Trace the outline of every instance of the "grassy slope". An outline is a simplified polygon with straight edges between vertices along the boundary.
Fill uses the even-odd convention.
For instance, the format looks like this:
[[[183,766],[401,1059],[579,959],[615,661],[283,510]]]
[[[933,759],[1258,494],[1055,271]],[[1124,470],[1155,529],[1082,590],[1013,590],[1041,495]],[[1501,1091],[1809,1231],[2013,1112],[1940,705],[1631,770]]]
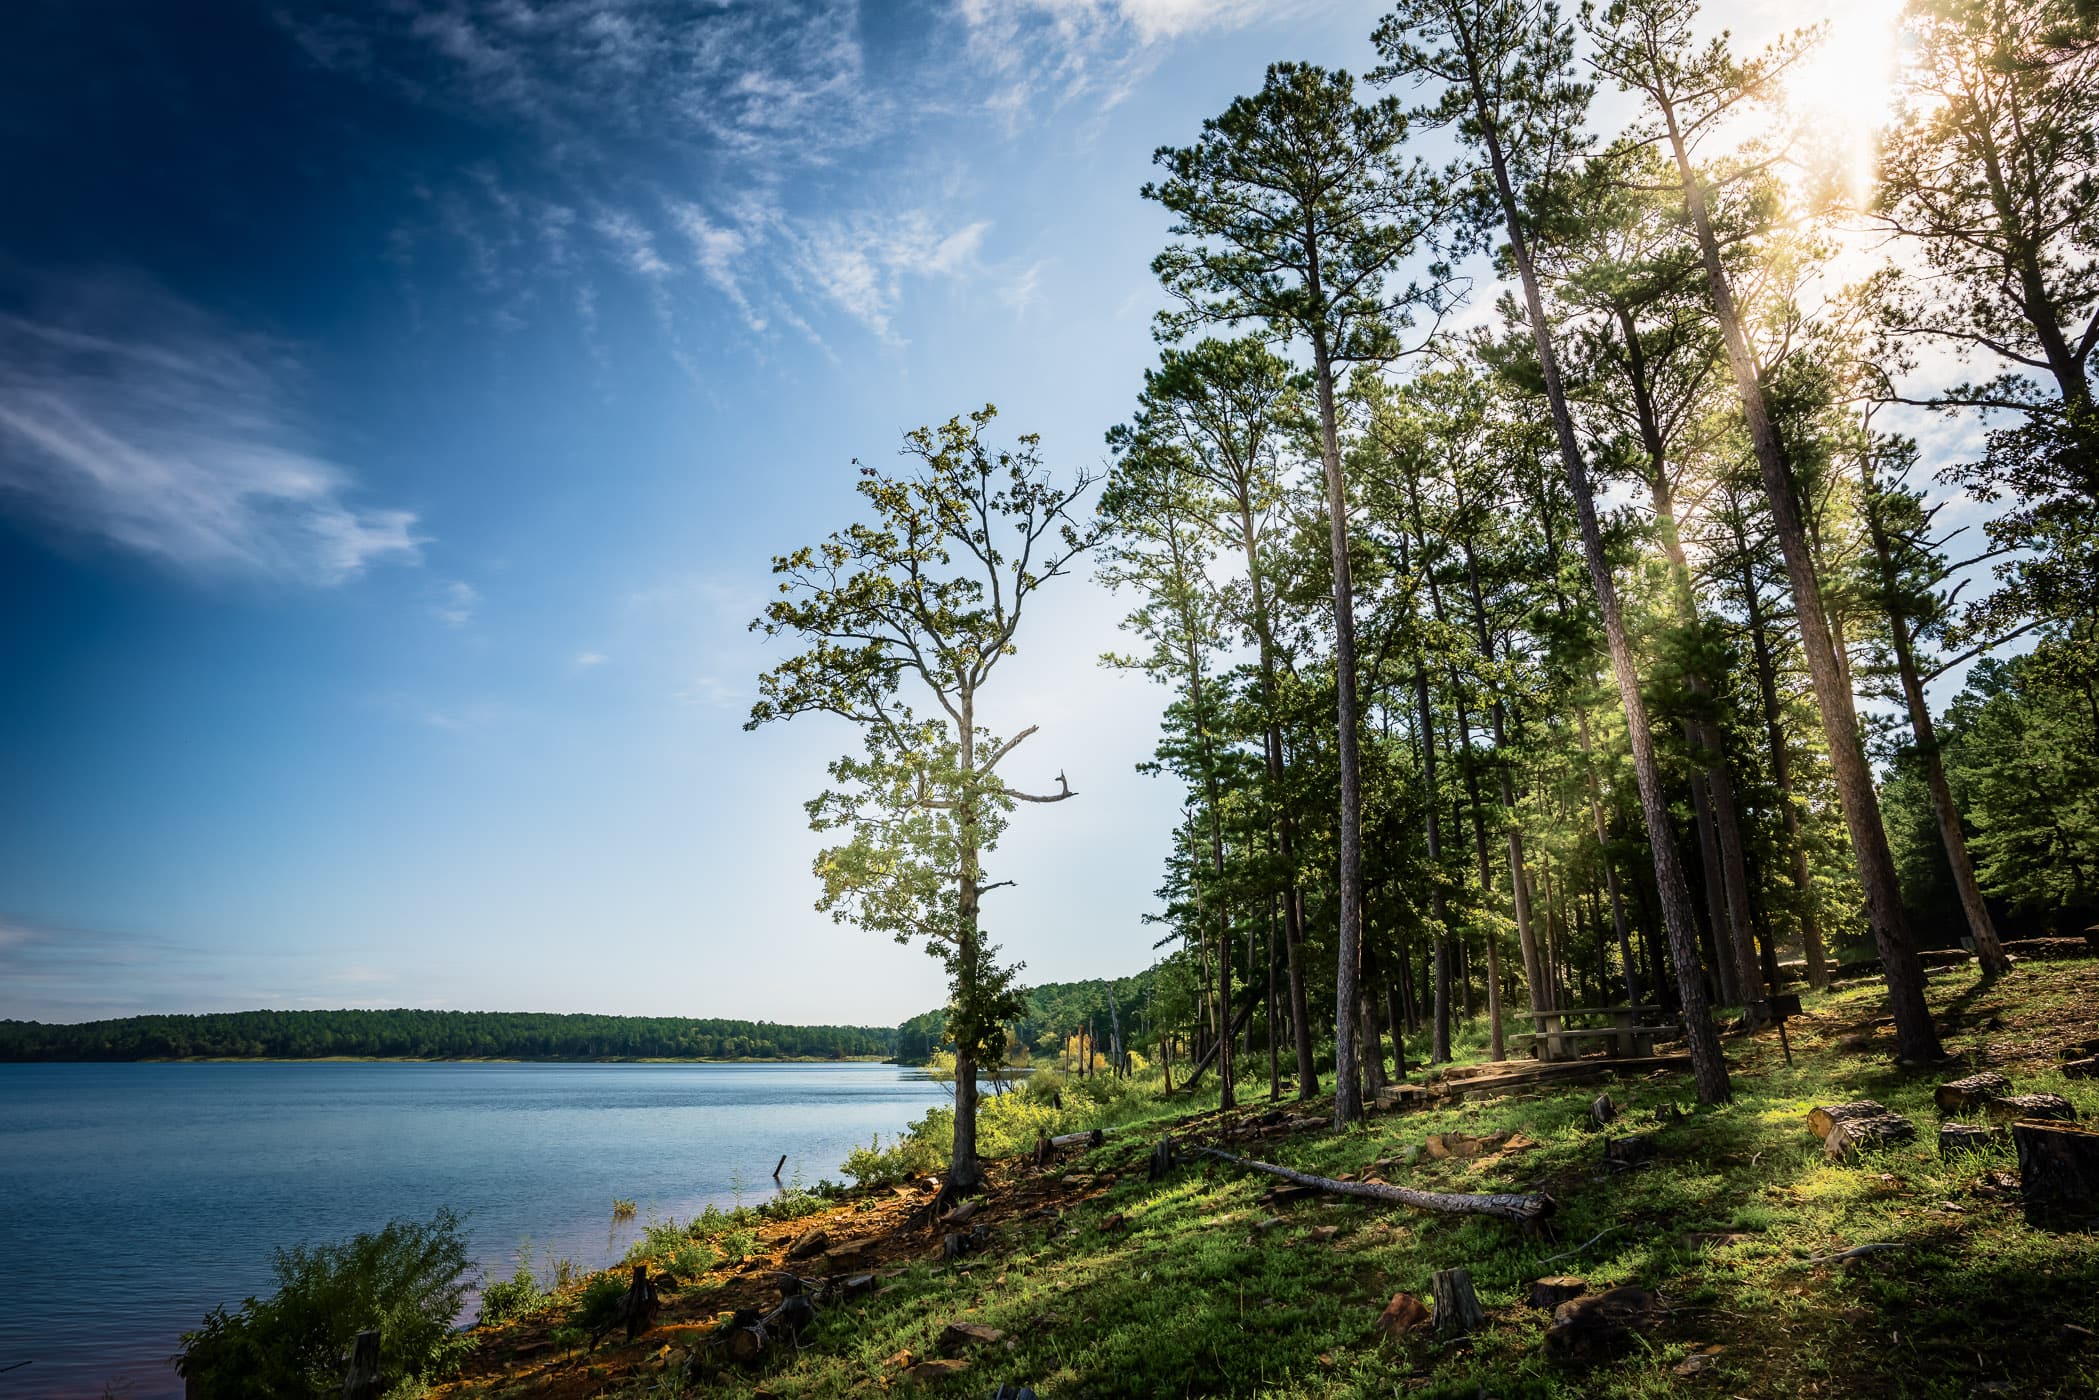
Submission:
[[[685,1383],[660,1366],[667,1346],[692,1347],[715,1310],[753,1299],[761,1274],[717,1274],[679,1299],[670,1327],[630,1347],[550,1364],[529,1323],[494,1337],[456,1396],[750,1394],[755,1380],[769,1395],[986,1394],[1005,1381],[1055,1397],[1177,1394],[1498,1396],[2074,1396],[2099,1394],[2099,1236],[2036,1233],[1988,1174],[2016,1168],[2009,1147],[1951,1167],[1936,1160],[1931,1087],[1945,1078],[1989,1066],[2009,1074],[2018,1090],[2065,1093],[2088,1119],[2099,1115],[2099,1085],[2061,1080],[2057,1046],[2099,1034],[2099,963],[2035,964],[1987,987],[1966,971],[1933,978],[1930,994],[1958,1068],[1924,1075],[1895,1071],[1876,986],[1813,997],[1793,1032],[1796,1065],[1784,1065],[1775,1035],[1728,1041],[1737,1099],[1661,1129],[1662,1161],[1626,1175],[1606,1175],[1585,1111],[1594,1086],[1385,1115],[1348,1134],[1315,1133],[1242,1151],[1324,1173],[1357,1172],[1440,1131],[1512,1129],[1538,1145],[1477,1162],[1423,1160],[1391,1179],[1427,1189],[1547,1189],[1561,1205],[1550,1231],[1532,1238],[1501,1224],[1311,1199],[1282,1209],[1283,1223],[1262,1229],[1264,1180],[1218,1163],[1183,1167],[1158,1187],[1144,1182],[1143,1158],[1155,1133],[1134,1127],[1050,1181],[1014,1164],[996,1174],[990,1253],[947,1267],[924,1233],[885,1240],[888,1286],[868,1301],[828,1309],[802,1346],[762,1375]],[[1530,1280],[1548,1273],[1578,1273],[1593,1289],[1634,1282],[1663,1295],[1668,1317],[1622,1360],[1587,1371],[1566,1371],[1541,1356],[1545,1316],[1522,1305]],[[1431,1270],[1467,1266],[1492,1322],[1487,1332],[1456,1345],[1380,1343],[1373,1321],[1395,1290],[1425,1295]],[[1827,1165],[1803,1118],[1812,1103],[1872,1096],[1919,1123],[1919,1142],[1850,1166]],[[941,1327],[960,1318],[1004,1329],[1008,1342],[979,1350],[962,1376],[925,1385],[899,1379],[900,1353],[933,1357]],[[1612,1083],[1632,1129],[1659,1106],[1691,1103],[1684,1076]],[[893,1213],[863,1202],[832,1213],[834,1240],[888,1229]],[[1865,1241],[1903,1244],[1840,1266],[1803,1262]],[[1723,1348],[1695,1380],[1673,1370],[1693,1349]],[[774,1257],[809,1221],[760,1233]],[[503,1359],[518,1346],[541,1355],[535,1370]],[[1840,1049],[1839,1037],[1869,1031],[1865,1049]],[[1317,1225],[1340,1227],[1331,1243],[1311,1237]]]

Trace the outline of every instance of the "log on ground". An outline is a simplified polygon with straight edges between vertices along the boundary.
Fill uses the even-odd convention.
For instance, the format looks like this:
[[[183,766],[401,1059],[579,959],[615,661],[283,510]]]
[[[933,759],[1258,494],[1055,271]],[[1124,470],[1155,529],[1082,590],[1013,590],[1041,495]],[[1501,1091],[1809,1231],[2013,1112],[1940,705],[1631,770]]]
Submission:
[[[2074,1122],[2078,1119],[2077,1111],[2069,1100],[2059,1095],[2043,1093],[2004,1096],[1993,1100],[1984,1107],[1993,1118],[2003,1121],[2028,1120]]]
[[[1834,1159],[1850,1159],[1862,1149],[1888,1146],[1911,1139],[1915,1134],[1915,1127],[1908,1119],[1898,1114],[1884,1112],[1879,1114],[1850,1117],[1836,1123],[1824,1140],[1825,1154]]]
[[[1826,1140],[1835,1125],[1848,1119],[1863,1118],[1886,1114],[1888,1110],[1876,1101],[1862,1100],[1812,1108],[1808,1115],[1808,1126],[1815,1136]]]
[[[1938,1138],[1939,1151],[1942,1159],[1948,1159],[1964,1153],[1983,1151],[1997,1134],[1990,1129],[1982,1126],[1953,1122],[1941,1123]]]
[[[1483,1194],[1427,1192],[1381,1183],[1337,1180],[1227,1153],[1219,1149],[1203,1147],[1195,1151],[1243,1168],[1277,1177],[1312,1190],[1440,1213],[1485,1215],[1530,1225],[1549,1217],[1556,1207],[1553,1199],[1544,1193],[1510,1194]]]
[[[2019,1160],[2021,1192],[2027,1223],[2044,1229],[2099,1230],[2099,1132],[2076,1126],[2039,1122],[2018,1122],[2011,1129]]]
[[[1994,1072],[1984,1072],[1939,1085],[1934,1094],[1935,1103],[1942,1114],[1956,1115],[1974,1112],[1990,1101],[2010,1091],[2010,1082],[2004,1075]]]

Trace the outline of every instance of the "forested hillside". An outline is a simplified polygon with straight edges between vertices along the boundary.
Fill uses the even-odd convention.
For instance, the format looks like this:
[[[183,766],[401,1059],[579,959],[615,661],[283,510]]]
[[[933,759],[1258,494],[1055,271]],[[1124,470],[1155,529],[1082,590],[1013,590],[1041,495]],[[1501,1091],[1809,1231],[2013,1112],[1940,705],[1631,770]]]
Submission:
[[[897,1033],[887,1028],[781,1025],[735,1020],[395,1009],[389,1010],[279,1011],[147,1016],[74,1024],[0,1021],[0,1061],[119,1061],[200,1057],[304,1059],[334,1056],[437,1059],[476,1058],[571,1060],[662,1058],[718,1059],[837,1058],[890,1055]]]

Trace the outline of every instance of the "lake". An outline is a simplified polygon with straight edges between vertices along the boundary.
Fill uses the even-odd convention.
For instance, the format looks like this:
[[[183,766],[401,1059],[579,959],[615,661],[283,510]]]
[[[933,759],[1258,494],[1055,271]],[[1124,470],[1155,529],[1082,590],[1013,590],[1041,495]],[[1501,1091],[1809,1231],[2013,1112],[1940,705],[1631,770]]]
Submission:
[[[845,1153],[879,1133],[886,1139],[950,1096],[917,1072],[876,1064],[691,1064],[227,1063],[0,1065],[0,1368],[28,1359],[30,1366],[0,1374],[0,1398],[116,1395],[141,1400],[181,1395],[168,1358],[210,1307],[270,1291],[274,1247],[334,1240],[448,1206],[461,1213],[477,1260],[505,1277],[528,1235],[536,1263],[557,1255],[594,1268],[615,1260],[645,1220],[769,1198],[774,1164],[787,1153],[786,1180],[840,1179]],[[638,1220],[615,1230],[610,1219],[615,1197],[637,1202]]]

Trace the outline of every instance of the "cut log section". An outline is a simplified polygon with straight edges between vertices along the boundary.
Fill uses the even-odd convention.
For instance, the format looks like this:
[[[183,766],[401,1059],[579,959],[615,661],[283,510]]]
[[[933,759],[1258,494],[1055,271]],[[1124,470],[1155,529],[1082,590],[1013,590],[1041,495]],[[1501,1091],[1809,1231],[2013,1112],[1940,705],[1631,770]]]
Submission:
[[[2099,1055],[2065,1062],[2062,1067],[2062,1071],[2066,1078],[2078,1080],[2089,1079],[2099,1079]]]
[[[1850,1159],[1861,1149],[1883,1147],[1909,1140],[1915,1136],[1915,1127],[1909,1120],[1897,1114],[1884,1112],[1879,1114],[1850,1117],[1837,1122],[1824,1139],[1825,1154],[1834,1159]]]
[[[1073,1148],[1091,1149],[1100,1147],[1104,1143],[1105,1135],[1103,1130],[1097,1128],[1088,1131],[1065,1134],[1049,1138],[1048,1142],[1052,1149],[1059,1152]]]
[[[1997,1134],[1990,1129],[1982,1126],[1950,1122],[1941,1124],[1938,1137],[1939,1152],[1942,1159],[1949,1159],[1962,1154],[1978,1152],[1986,1149]]]
[[[2021,1194],[2027,1223],[2045,1229],[2099,1230],[2099,1132],[2080,1127],[2038,1122],[2019,1122],[2011,1130],[2019,1160]]]
[[[1485,1215],[1530,1225],[1550,1216],[1556,1207],[1551,1197],[1542,1193],[1518,1194],[1480,1194],[1427,1192],[1381,1183],[1341,1180],[1314,1175],[1205,1147],[1195,1151],[1243,1168],[1277,1177],[1312,1190],[1440,1213]]]
[[[1984,1106],[1987,1113],[2000,1121],[2031,1120],[2062,1122],[2075,1122],[2078,1118],[2077,1111],[2069,1100],[2059,1095],[2043,1093],[2004,1096],[1991,1101]]]
[[[1430,1280],[1434,1329],[1438,1338],[1449,1340],[1468,1336],[1485,1326],[1486,1317],[1477,1297],[1468,1271],[1462,1267],[1433,1272]]]
[[[1550,1276],[1533,1281],[1528,1297],[1530,1307],[1552,1312],[1561,1304],[1586,1293],[1586,1281],[1580,1278],[1571,1276]]]
[[[1994,1072],[1985,1072],[1939,1085],[1933,1097],[1940,1112],[1949,1116],[1976,1112],[1991,1100],[2010,1091],[2010,1082],[2004,1075]]]
[[[1659,1154],[1659,1141],[1653,1133],[1604,1140],[1603,1164],[1609,1169],[1617,1171],[1628,1170],[1655,1160]]]
[[[1808,1115],[1808,1126],[1815,1136],[1826,1140],[1836,1124],[1848,1119],[1863,1118],[1887,1114],[1888,1110],[1876,1101],[1863,1100],[1812,1108]]]

